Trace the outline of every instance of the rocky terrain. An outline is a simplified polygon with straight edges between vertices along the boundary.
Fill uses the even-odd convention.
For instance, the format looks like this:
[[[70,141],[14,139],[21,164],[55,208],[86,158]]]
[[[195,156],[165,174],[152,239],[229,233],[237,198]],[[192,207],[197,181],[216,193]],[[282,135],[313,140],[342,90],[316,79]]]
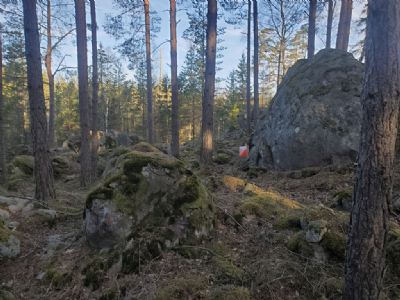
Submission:
[[[358,147],[360,78],[363,66],[350,55],[337,51],[323,51],[308,62],[298,62],[288,73],[270,107],[260,118],[252,139],[250,160],[239,158],[238,148],[249,140],[240,128],[227,133],[222,140],[217,141],[213,165],[200,167],[198,160],[198,144],[191,142],[183,145],[180,160],[168,155],[168,145],[149,145],[138,138],[115,134],[103,137],[98,164],[98,182],[88,189],[80,189],[78,155],[80,143],[75,137],[65,142],[63,148],[52,150],[52,162],[56,177],[57,198],[45,204],[33,200],[33,160],[28,151],[14,157],[8,166],[9,180],[0,190],[0,300],[25,299],[156,299],[160,300],[201,299],[236,299],[240,300],[257,299],[341,299],[346,242],[348,233],[356,155]],[[394,193],[387,252],[387,267],[384,280],[384,299],[400,299],[400,166],[398,162],[395,167]]]

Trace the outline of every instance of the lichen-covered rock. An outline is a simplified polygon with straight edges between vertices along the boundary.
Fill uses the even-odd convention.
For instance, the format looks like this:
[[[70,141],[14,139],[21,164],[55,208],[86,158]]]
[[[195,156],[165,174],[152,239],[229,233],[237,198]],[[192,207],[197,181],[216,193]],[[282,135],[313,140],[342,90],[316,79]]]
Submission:
[[[361,116],[360,94],[362,89],[363,71],[363,65],[350,54],[339,50],[327,49],[321,51],[311,59],[298,61],[287,73],[267,111],[261,114],[252,141],[253,146],[250,153],[250,164],[267,168],[281,170],[291,170],[335,164],[341,164],[355,160],[358,151]]]
[[[311,221],[308,225],[308,227],[306,231],[306,238],[307,242],[315,243],[319,243],[323,238],[325,234],[327,231],[327,221],[323,220],[318,220],[314,221]]]
[[[150,152],[130,151],[116,158],[114,165],[101,185],[88,195],[85,208],[84,226],[88,242],[97,248],[109,248],[119,244],[121,245],[131,239],[135,242],[140,240],[151,249],[162,248],[170,248],[183,241],[200,239],[208,234],[214,226],[214,206],[205,188],[191,171],[185,168],[182,162],[153,149],[150,145],[140,145],[141,149],[151,150]]]

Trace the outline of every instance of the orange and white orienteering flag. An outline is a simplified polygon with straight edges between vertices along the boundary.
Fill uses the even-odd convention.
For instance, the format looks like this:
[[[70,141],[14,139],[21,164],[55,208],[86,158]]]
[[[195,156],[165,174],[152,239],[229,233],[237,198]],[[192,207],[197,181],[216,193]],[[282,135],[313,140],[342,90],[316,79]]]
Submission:
[[[239,156],[242,158],[248,158],[249,154],[249,150],[247,145],[243,146],[240,146],[239,149]]]

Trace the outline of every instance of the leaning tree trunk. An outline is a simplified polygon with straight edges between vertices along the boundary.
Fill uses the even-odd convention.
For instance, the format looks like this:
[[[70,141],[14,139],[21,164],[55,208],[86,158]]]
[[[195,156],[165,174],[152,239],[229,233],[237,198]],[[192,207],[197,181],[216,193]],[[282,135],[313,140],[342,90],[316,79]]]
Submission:
[[[327,49],[331,48],[332,30],[333,24],[334,6],[334,0],[328,0],[328,9],[327,26],[326,43],[326,47]]]
[[[49,89],[49,120],[48,131],[49,147],[53,147],[55,143],[55,95],[54,80],[54,76],[52,70],[52,37],[51,8],[51,4],[50,0],[47,0],[47,49],[45,59],[45,65],[48,79]]]
[[[207,38],[206,51],[205,80],[204,92],[202,102],[202,129],[201,134],[202,140],[201,157],[200,155],[201,162],[205,165],[212,162],[213,144],[213,134],[214,118],[213,120],[214,106],[215,80],[216,64],[216,55],[217,33],[217,0],[208,0],[207,27],[206,40]]]
[[[75,13],[77,37],[77,47],[78,69],[79,95],[80,126],[81,134],[80,160],[81,174],[81,186],[86,186],[93,182],[91,168],[91,159],[89,135],[90,135],[89,114],[89,105],[88,82],[88,73],[87,50],[86,16],[85,4],[85,0],[75,0]]]
[[[145,24],[146,61],[147,83],[147,127],[148,143],[154,143],[153,114],[153,101],[152,96],[153,98],[152,87],[152,76],[151,53],[151,46],[150,27],[151,23],[150,22],[150,0],[144,0]]]
[[[336,48],[342,50],[347,51],[348,49],[349,42],[350,36],[350,32],[352,16],[352,8],[353,0],[342,0],[341,3],[341,7],[340,16],[337,35]]]
[[[259,42],[258,21],[258,5],[257,0],[253,0],[253,7],[254,7],[253,11],[254,25],[253,23],[254,31],[254,101],[253,116],[254,126],[256,122],[258,117],[259,107]]]
[[[178,93],[177,70],[177,44],[176,21],[176,0],[170,0],[170,26],[171,48],[171,77],[172,99],[172,111],[171,116],[172,120],[171,137],[171,151],[173,156],[178,157],[179,155],[179,104]]]
[[[317,0],[309,0],[309,13],[308,34],[308,40],[307,53],[308,51],[307,58],[309,59],[313,57],[315,52],[315,45],[316,25],[316,20],[317,4]]]
[[[93,67],[92,74],[92,104],[91,127],[91,144],[90,142],[91,150],[91,175],[94,181],[97,176],[97,151],[98,153],[97,118],[98,118],[97,113],[99,88],[98,73],[98,61],[97,38],[97,28],[96,9],[95,0],[90,0],[91,23],[92,41],[92,63]]]
[[[400,95],[400,71],[399,67],[400,49],[400,0],[369,0],[366,43],[366,67],[362,97],[362,103],[363,115],[357,177],[354,189],[350,231],[346,258],[344,299],[349,300],[380,299],[385,263],[385,252],[386,240],[389,224],[389,206],[392,196],[393,175]]]
[[[36,7],[36,0],[23,0],[24,27],[25,37],[25,51],[27,66],[28,90],[29,94],[30,122],[33,147],[34,161],[34,174],[36,187],[35,192],[35,199],[42,201],[46,201],[50,198],[54,198],[55,194],[53,178],[53,172],[49,156],[49,152],[47,134],[47,126],[45,102],[44,97],[41,59],[39,34]]]
[[[248,0],[248,9],[247,30],[247,56],[246,83],[246,105],[247,125],[247,129],[249,133],[251,129],[251,78],[250,80],[251,74],[251,21],[251,0]]]
[[[4,111],[3,90],[3,71],[2,73],[3,65],[3,58],[2,35],[2,27],[0,23],[0,183],[4,183],[6,179],[6,154],[4,125]]]

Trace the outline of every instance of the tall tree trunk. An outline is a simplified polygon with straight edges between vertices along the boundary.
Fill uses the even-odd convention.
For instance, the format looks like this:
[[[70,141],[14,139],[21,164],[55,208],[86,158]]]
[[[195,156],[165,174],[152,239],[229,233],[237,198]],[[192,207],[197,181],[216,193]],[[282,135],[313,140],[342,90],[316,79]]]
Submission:
[[[251,78],[250,80],[251,74],[251,0],[248,0],[248,9],[247,30],[247,58],[246,89],[246,105],[247,125],[247,129],[249,133],[251,129]]]
[[[6,178],[6,152],[4,130],[4,110],[3,89],[3,58],[2,35],[2,31],[3,29],[1,23],[0,25],[0,183],[1,183],[5,182]]]
[[[47,49],[45,59],[45,65],[48,79],[49,89],[49,120],[48,133],[49,147],[53,147],[55,143],[55,102],[54,76],[52,70],[52,33],[51,10],[51,1],[47,0]]]
[[[369,0],[366,43],[366,67],[362,97],[362,103],[363,115],[357,177],[354,189],[350,231],[346,258],[344,299],[349,300],[380,299],[385,263],[385,252],[386,240],[389,224],[389,206],[392,196],[393,175],[400,95],[400,71],[399,67],[400,47],[400,2],[396,0]]]
[[[327,49],[331,48],[332,30],[333,24],[334,6],[334,0],[328,0],[328,9],[327,26],[326,43],[326,47]]]
[[[278,62],[277,71],[277,76],[276,80],[277,84],[277,88],[279,87],[280,81],[281,70],[282,66],[281,67],[282,63],[281,64],[282,60],[282,41],[280,41],[279,44]]]
[[[259,109],[259,42],[258,21],[258,5],[257,0],[253,0],[253,4],[254,8],[253,11],[254,25],[253,23],[254,29],[254,100],[253,117],[254,123],[257,121]]]
[[[170,27],[171,49],[171,77],[172,99],[172,125],[171,132],[171,151],[173,156],[178,157],[179,155],[179,104],[178,93],[177,70],[177,44],[176,21],[176,0],[170,0]]]
[[[27,66],[28,87],[30,112],[30,121],[34,158],[34,174],[36,187],[35,192],[35,199],[44,201],[55,197],[54,183],[53,176],[53,172],[49,156],[47,133],[47,126],[45,102],[44,98],[41,57],[38,25],[36,9],[36,0],[23,0],[24,27],[25,37],[25,51]]]
[[[144,0],[145,24],[145,29],[146,51],[146,60],[147,82],[147,128],[148,142],[152,144],[154,140],[153,117],[153,101],[152,96],[153,98],[152,91],[152,72],[151,51],[150,22],[150,0]]]
[[[95,0],[90,0],[91,23],[92,41],[92,63],[93,67],[92,76],[92,105],[91,128],[91,169],[93,181],[97,176],[97,162],[98,142],[97,129],[98,131],[97,117],[98,119],[97,113],[99,93],[98,70],[98,60],[97,37],[97,30],[96,7]]]
[[[196,132],[196,118],[195,101],[195,97],[192,97],[192,106],[191,104],[192,108],[191,107],[192,111],[192,138],[193,142],[195,140]]]
[[[309,0],[309,13],[308,34],[308,43],[307,52],[308,50],[307,58],[309,59],[313,57],[315,52],[315,45],[316,25],[316,20],[317,4],[317,0]]]
[[[338,31],[337,35],[336,48],[342,50],[347,51],[348,49],[350,34],[351,23],[352,17],[352,6],[353,0],[342,0],[341,3],[340,19],[339,20]]]
[[[75,0],[75,13],[77,37],[77,47],[78,69],[79,95],[80,126],[81,134],[80,162],[81,170],[81,176],[80,180],[82,186],[86,186],[93,182],[91,168],[91,164],[90,141],[89,142],[90,130],[89,104],[88,81],[88,72],[87,49],[86,17],[85,0]]]
[[[216,55],[217,33],[217,0],[208,0],[207,25],[207,34],[205,76],[205,82],[204,93],[202,101],[202,130],[201,132],[202,140],[201,157],[200,155],[201,162],[205,165],[212,162],[213,144],[213,130],[214,122],[213,118],[214,108],[215,79],[216,65]]]

